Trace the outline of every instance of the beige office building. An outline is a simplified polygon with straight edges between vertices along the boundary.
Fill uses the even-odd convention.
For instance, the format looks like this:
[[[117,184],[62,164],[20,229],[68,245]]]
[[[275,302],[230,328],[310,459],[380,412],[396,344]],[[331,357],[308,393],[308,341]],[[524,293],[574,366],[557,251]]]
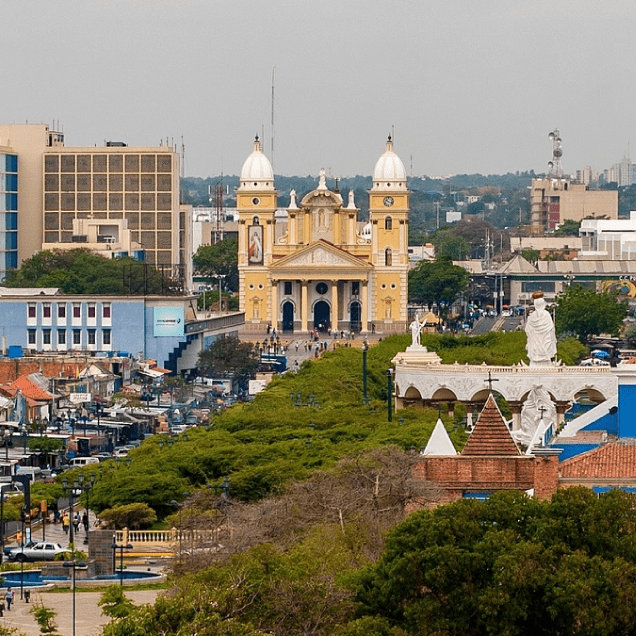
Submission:
[[[179,198],[179,154],[171,147],[133,147],[120,143],[111,143],[98,147],[64,147],[64,134],[52,130],[45,124],[0,124],[0,144],[13,149],[18,156],[18,198],[19,202],[18,257],[20,263],[42,249],[85,247],[107,256],[131,256],[143,259],[151,265],[180,268],[190,260],[188,223],[190,219],[185,208],[180,211]]]
[[[569,178],[552,178],[533,179],[531,187],[531,221],[533,230],[539,232],[553,231],[560,224],[567,220],[580,221],[585,218],[597,218],[618,219],[618,192],[609,190],[589,190],[583,183],[573,183]]]

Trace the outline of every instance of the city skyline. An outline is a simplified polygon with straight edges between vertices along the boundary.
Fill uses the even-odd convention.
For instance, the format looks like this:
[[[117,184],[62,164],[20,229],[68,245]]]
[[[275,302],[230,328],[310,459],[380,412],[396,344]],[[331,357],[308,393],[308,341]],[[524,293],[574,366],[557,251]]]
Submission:
[[[602,170],[615,165],[628,151],[633,129],[628,107],[636,93],[631,74],[631,39],[636,10],[628,0],[599,5],[588,0],[571,3],[542,0],[524,5],[503,0],[399,2],[326,1],[319,6],[284,0],[260,3],[242,0],[226,3],[123,0],[89,2],[55,0],[45,4],[30,1],[3,6],[0,80],[7,91],[0,107],[0,123],[60,123],[67,146],[101,145],[106,141],[120,141],[137,146],[185,143],[185,175],[203,177],[220,174],[238,174],[257,133],[278,175],[317,175],[322,167],[333,176],[369,175],[389,133],[409,175],[492,174],[528,170],[545,171],[552,152],[548,132],[558,127],[563,139],[563,171],[568,174],[589,165]],[[272,157],[272,75],[275,68],[274,152]]]

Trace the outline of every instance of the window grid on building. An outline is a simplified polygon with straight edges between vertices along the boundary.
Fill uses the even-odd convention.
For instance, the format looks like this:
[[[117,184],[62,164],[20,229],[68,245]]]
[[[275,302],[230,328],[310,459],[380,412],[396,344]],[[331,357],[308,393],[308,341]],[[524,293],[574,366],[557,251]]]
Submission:
[[[132,232],[132,240],[141,244],[146,254],[146,261],[152,264],[170,264],[177,261],[177,254],[173,258],[172,235],[180,230],[173,212],[177,195],[173,183],[173,155],[169,153],[85,153],[46,153],[45,158],[44,189],[44,239],[45,243],[68,242],[72,241],[72,223],[74,218],[127,219],[129,228]]]

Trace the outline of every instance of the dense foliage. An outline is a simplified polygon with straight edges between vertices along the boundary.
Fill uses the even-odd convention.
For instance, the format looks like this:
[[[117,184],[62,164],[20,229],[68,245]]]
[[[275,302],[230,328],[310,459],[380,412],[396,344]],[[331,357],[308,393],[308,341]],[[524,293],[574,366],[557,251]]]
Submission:
[[[233,499],[255,501],[276,492],[292,481],[304,479],[315,469],[332,467],[342,458],[390,444],[404,450],[423,448],[437,419],[437,409],[403,409],[388,423],[386,407],[387,387],[386,371],[391,365],[391,359],[410,344],[410,335],[389,337],[370,348],[367,355],[369,405],[362,404],[362,354],[360,349],[343,347],[325,354],[320,359],[305,362],[298,371],[279,376],[251,402],[237,405],[213,418],[209,426],[191,429],[172,445],[164,444],[160,435],[150,439],[129,453],[131,464],[108,462],[99,464],[100,477],[91,492],[91,504],[96,511],[142,501],[152,507],[160,519],[174,512],[172,501],[181,501],[201,488],[219,488],[227,477],[230,481],[230,494]],[[422,335],[422,343],[439,354],[444,363],[481,363],[509,365],[525,360],[525,332],[493,333],[475,337],[428,334]],[[453,421],[442,410],[442,418],[449,427],[451,438],[459,450],[466,440],[461,409],[457,404]],[[558,356],[567,364],[574,364],[585,348],[572,339],[559,343]],[[86,467],[83,472],[95,472]]]
[[[232,237],[211,245],[201,245],[193,256],[193,263],[195,271],[195,275],[200,275],[209,278],[211,282],[221,276],[223,277],[223,282],[225,289],[238,290],[238,238]]]
[[[251,376],[259,367],[258,353],[251,343],[239,340],[236,336],[227,336],[223,335],[212,342],[210,346],[199,354],[197,366],[200,375],[212,377],[228,377],[233,376],[240,382]]]
[[[583,343],[587,342],[591,336],[602,334],[618,335],[628,311],[628,301],[619,301],[616,293],[610,291],[604,292],[597,292],[591,288],[585,288],[578,285],[570,285],[565,292],[559,295],[556,300],[555,328],[558,334],[568,334],[576,336]]]
[[[484,503],[465,500],[430,511],[415,513],[390,533],[382,559],[361,575],[356,594],[360,616],[366,616],[366,631],[346,630],[346,634],[386,634],[415,635],[424,634],[470,635],[504,634],[516,636],[595,634],[599,635],[632,634],[636,631],[636,609],[632,601],[636,596],[636,501],[633,495],[616,490],[599,497],[589,489],[573,488],[560,491],[548,502],[539,502],[520,493],[498,493]]]
[[[161,271],[140,261],[130,258],[108,259],[83,249],[41,251],[23,262],[19,269],[8,271],[4,282],[5,286],[13,288],[27,287],[40,287],[59,288],[64,294],[92,294],[137,295],[150,294],[173,295],[181,293],[181,284],[171,278],[173,273],[171,268]]]
[[[468,287],[469,273],[463,268],[455,265],[449,260],[441,259],[434,261],[421,261],[414,269],[409,272],[409,301],[431,305],[435,304],[439,307],[450,307]]]
[[[104,633],[108,636],[144,636],[152,634],[215,636],[255,636],[266,632],[278,636],[420,636],[478,636],[496,634],[515,636],[610,636],[636,633],[636,609],[632,601],[636,594],[636,500],[633,495],[616,490],[599,497],[584,487],[561,490],[549,501],[541,502],[517,492],[498,493],[483,503],[467,499],[431,510],[415,512],[389,532],[378,560],[364,551],[370,526],[367,522],[309,524],[287,548],[266,541],[211,567],[177,577],[170,593],[108,625]]]

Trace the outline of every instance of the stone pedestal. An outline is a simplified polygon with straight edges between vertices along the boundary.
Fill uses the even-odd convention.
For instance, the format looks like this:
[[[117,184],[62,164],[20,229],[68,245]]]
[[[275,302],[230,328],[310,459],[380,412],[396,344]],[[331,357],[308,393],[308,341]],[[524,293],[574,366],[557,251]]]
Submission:
[[[115,565],[113,548],[114,534],[113,530],[91,530],[88,535],[89,541],[88,548],[89,556],[95,567],[95,575],[113,574]]]
[[[441,363],[441,358],[434,352],[429,352],[426,346],[419,345],[409,345],[405,351],[396,355],[392,361],[394,365],[418,366],[437,365]]]

